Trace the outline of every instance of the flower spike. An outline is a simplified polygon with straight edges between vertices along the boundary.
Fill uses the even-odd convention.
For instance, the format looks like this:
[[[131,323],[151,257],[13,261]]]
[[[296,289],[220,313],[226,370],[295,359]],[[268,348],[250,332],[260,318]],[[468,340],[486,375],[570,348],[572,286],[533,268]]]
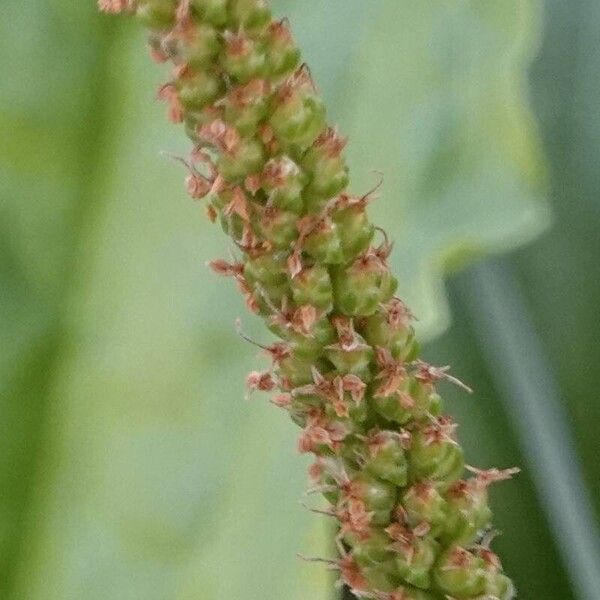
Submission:
[[[182,125],[193,146],[188,160],[173,156],[187,168],[186,190],[193,199],[203,199],[211,221],[219,224],[235,245],[237,258],[208,262],[215,274],[233,278],[250,311],[259,316],[278,341],[259,345],[236,326],[241,337],[265,353],[270,364],[247,377],[248,396],[255,391],[268,392],[271,404],[286,411],[301,430],[297,450],[314,455],[307,495],[322,494],[328,502],[328,509],[309,509],[337,521],[337,559],[301,558],[326,564],[357,597],[375,600],[511,600],[516,592],[490,547],[493,532],[487,487],[516,475],[518,469],[482,470],[466,467],[474,476],[465,479],[464,455],[456,435],[456,423],[445,415],[436,384],[446,380],[471,393],[470,388],[448,373],[448,367],[435,367],[421,360],[413,326],[414,315],[396,295],[397,282],[388,266],[393,245],[386,232],[369,221],[368,208],[383,186],[382,174],[371,191],[357,196],[348,191],[349,177],[344,151],[348,140],[327,122],[325,108],[309,67],[303,63],[287,19],[273,20],[267,0],[98,0],[103,12],[135,14],[150,30],[149,48],[156,63],[171,63],[171,73],[157,95],[167,103],[170,121]]]

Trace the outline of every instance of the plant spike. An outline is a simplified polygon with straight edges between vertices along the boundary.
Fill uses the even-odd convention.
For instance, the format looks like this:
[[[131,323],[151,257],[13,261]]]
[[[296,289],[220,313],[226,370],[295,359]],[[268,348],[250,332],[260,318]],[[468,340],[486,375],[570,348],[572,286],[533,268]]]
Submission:
[[[512,599],[516,592],[485,540],[492,526],[486,488],[493,482],[509,478],[516,471],[478,471],[465,480],[463,451],[456,438],[456,423],[442,413],[442,403],[435,386],[444,379],[471,391],[443,368],[435,368],[420,359],[409,310],[395,295],[397,283],[386,263],[392,247],[382,229],[372,226],[365,211],[376,190],[358,198],[347,193],[348,173],[343,151],[347,140],[327,124],[323,102],[293,40],[287,20],[273,20],[266,0],[99,0],[103,12],[136,14],[150,30],[149,49],[155,61],[172,63],[171,78],[159,89],[159,98],[167,102],[171,121],[182,124],[195,146],[188,159],[178,158],[189,170],[185,188],[193,199],[205,199],[210,220],[218,220],[242,254],[238,261],[217,260],[209,264],[216,273],[234,278],[250,310],[263,318],[269,330],[282,340],[270,346],[260,346],[272,361],[270,369],[248,375],[249,391],[276,392],[271,402],[287,411],[302,429],[298,449],[316,456],[309,473],[314,486],[309,493],[321,492],[331,506],[322,512],[338,520],[340,559],[328,562],[357,597],[381,600]],[[383,244],[374,244],[375,231],[383,233]]]

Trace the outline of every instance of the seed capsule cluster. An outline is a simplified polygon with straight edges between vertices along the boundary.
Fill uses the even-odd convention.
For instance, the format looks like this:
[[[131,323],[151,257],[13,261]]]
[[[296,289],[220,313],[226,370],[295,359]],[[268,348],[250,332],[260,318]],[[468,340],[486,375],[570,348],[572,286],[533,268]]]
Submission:
[[[348,171],[343,154],[345,139],[327,123],[323,104],[285,21],[274,21],[265,0],[99,0],[105,12],[131,12],[150,29],[149,47],[154,60],[172,63],[171,79],[159,89],[159,97],[167,103],[171,121],[183,124],[194,145],[189,159],[182,159],[188,169],[187,190],[192,198],[205,200],[211,221],[218,221],[239,249],[239,260],[217,260],[210,264],[218,274],[234,278],[250,310],[260,316],[279,341],[264,349],[272,365],[266,370],[248,375],[249,389],[273,393],[272,403],[286,410],[301,429],[297,448],[316,457],[310,471],[314,487],[330,504],[324,512],[339,521],[339,558],[329,563],[357,596],[382,600],[420,600],[449,599],[511,600],[515,590],[489,547],[491,514],[486,497],[489,483],[508,478],[514,471],[475,471],[466,479],[463,452],[455,437],[456,423],[442,413],[442,401],[435,388],[441,380],[455,381],[444,368],[436,368],[421,361],[411,322],[412,314],[395,294],[397,283],[388,266],[391,247],[384,233],[370,223],[366,210],[375,193],[357,197],[347,193]]]

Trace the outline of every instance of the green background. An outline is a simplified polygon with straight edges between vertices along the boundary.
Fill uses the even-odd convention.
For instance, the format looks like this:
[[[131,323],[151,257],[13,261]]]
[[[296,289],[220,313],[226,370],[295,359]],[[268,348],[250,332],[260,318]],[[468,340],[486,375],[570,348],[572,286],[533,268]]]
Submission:
[[[183,193],[181,169],[158,151],[186,152],[184,134],[166,123],[164,108],[152,100],[164,73],[145,57],[143,33],[134,23],[98,15],[92,0],[3,0],[0,42],[0,598],[11,600],[276,600],[319,600],[332,597],[331,578],[323,569],[297,561],[295,553],[330,555],[330,524],[305,512],[298,503],[306,483],[306,460],[295,453],[295,428],[263,398],[243,402],[243,375],[263,361],[236,336],[232,322],[239,315],[255,339],[267,339],[228,282],[214,278],[203,262],[228,253],[227,240]],[[348,135],[354,191],[364,193],[385,173],[384,187],[372,213],[396,241],[394,259],[402,294],[416,312],[428,359],[446,365],[478,391],[472,398],[444,389],[472,464],[484,467],[521,465],[525,473],[492,493],[500,537],[495,544],[524,599],[597,599],[600,594],[585,578],[598,555],[588,552],[586,565],[563,557],[578,557],[587,540],[560,533],[548,507],[575,474],[563,512],[568,517],[588,493],[593,510],[578,517],[587,523],[588,543],[596,544],[594,517],[600,507],[600,469],[597,457],[598,405],[595,386],[600,355],[600,283],[599,118],[600,6],[593,0],[418,0],[273,0],[277,14],[288,14],[334,119]],[[577,481],[578,463],[552,462],[571,434],[586,484]],[[539,397],[534,426],[529,432],[523,409]],[[519,367],[529,374],[527,392],[520,397]],[[540,445],[530,432],[555,432]]]

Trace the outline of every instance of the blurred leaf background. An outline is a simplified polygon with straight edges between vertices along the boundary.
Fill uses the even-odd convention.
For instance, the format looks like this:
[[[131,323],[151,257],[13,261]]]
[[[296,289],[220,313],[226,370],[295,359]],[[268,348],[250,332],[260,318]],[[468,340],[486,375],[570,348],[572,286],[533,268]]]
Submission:
[[[331,578],[321,569],[300,563],[294,553],[328,555],[331,535],[326,523],[300,509],[307,462],[294,452],[295,428],[265,401],[243,402],[243,377],[257,363],[253,350],[239,341],[231,323],[246,311],[234,290],[205,270],[203,262],[228,252],[226,239],[181,192],[182,173],[157,152],[187,150],[183,134],[168,125],[152,94],[164,75],[143,55],[143,34],[134,24],[98,16],[93,2],[4,0],[0,39],[0,597],[9,600],[113,600],[331,599]],[[481,466],[522,464],[526,473],[493,492],[497,526],[505,532],[496,544],[524,599],[598,598],[573,566],[563,556],[577,548],[557,534],[547,495],[566,474],[537,469],[553,457],[544,449],[573,435],[586,486],[570,490],[574,499],[593,499],[587,527],[593,538],[600,496],[597,432],[600,422],[594,367],[600,359],[600,320],[596,317],[600,289],[599,114],[600,6],[592,0],[504,0],[327,0],[273,0],[278,14],[288,14],[334,119],[351,138],[349,153],[357,193],[369,190],[385,172],[381,198],[372,211],[397,242],[393,259],[401,278],[401,291],[417,314],[429,359],[446,364],[478,390],[474,399],[447,390],[448,405],[458,418],[470,461]],[[553,422],[558,436],[537,447],[522,430],[520,407],[545,394],[549,378],[558,402],[542,403],[533,431]],[[542,358],[544,383],[532,377],[531,394],[510,402],[516,367],[506,358],[528,351]],[[248,317],[245,327],[259,340],[263,330]],[[445,296],[443,273],[452,275]]]

